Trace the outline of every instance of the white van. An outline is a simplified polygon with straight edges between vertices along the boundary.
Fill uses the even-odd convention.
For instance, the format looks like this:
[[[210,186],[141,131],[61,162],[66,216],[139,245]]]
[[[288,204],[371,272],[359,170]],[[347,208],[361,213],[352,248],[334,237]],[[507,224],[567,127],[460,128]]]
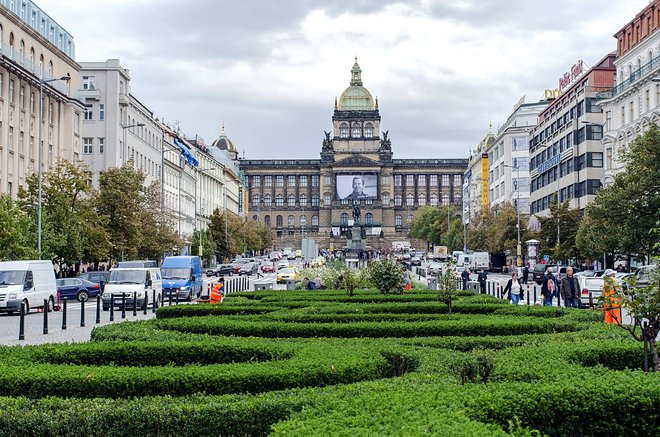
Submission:
[[[110,275],[108,281],[105,285],[102,300],[103,311],[107,311],[110,308],[112,296],[114,296],[114,307],[121,307],[122,303],[122,294],[125,294],[125,302],[126,308],[133,308],[134,292],[137,299],[137,306],[144,309],[145,301],[153,304],[154,291],[159,307],[162,303],[162,282],[161,273],[159,268],[115,268],[110,270]]]
[[[0,312],[7,312],[12,313],[20,311],[21,303],[25,303],[25,313],[29,312],[30,308],[44,307],[44,299],[47,300],[47,311],[53,311],[57,290],[54,267],[51,261],[37,260],[27,260],[25,261],[12,261],[0,262]]]

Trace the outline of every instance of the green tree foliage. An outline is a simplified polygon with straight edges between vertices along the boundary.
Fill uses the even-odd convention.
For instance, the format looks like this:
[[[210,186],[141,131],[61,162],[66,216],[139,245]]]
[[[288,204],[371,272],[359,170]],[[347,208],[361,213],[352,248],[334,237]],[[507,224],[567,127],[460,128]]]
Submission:
[[[552,258],[556,261],[574,258],[578,258],[579,252],[576,242],[577,232],[580,222],[580,210],[570,208],[568,200],[558,205],[556,200],[550,204],[550,214],[546,217],[539,217],[539,221],[541,228],[539,235],[539,239],[541,243],[541,250],[551,252]],[[559,241],[557,241],[557,227],[559,224]]]
[[[215,250],[216,255],[225,259],[231,259],[234,255],[248,251],[259,251],[263,250],[271,245],[272,241],[271,231],[269,227],[257,221],[245,221],[236,214],[216,209],[212,214],[209,229],[211,233],[212,240],[216,243]]]
[[[105,220],[94,208],[94,191],[88,183],[84,168],[65,160],[58,160],[53,170],[42,174],[42,258],[51,258],[61,268],[65,265],[74,265],[82,259],[92,257],[98,260],[106,257],[109,245],[108,234],[104,228]],[[19,198],[22,206],[36,205],[38,201],[38,174],[34,173],[27,178],[27,189],[19,189]],[[37,230],[37,208],[31,208],[30,214],[34,223],[33,229]]]
[[[586,216],[588,220],[583,221],[581,232],[583,236],[580,247],[590,250],[589,239],[608,243],[605,248],[619,253],[655,255],[660,254],[660,249],[653,247],[658,241],[658,234],[649,233],[657,221],[660,209],[660,140],[660,131],[656,124],[651,124],[647,132],[637,138],[621,150],[619,156],[620,161],[625,164],[626,171],[617,174],[613,184],[599,191],[594,200],[586,207]]]
[[[6,260],[29,259],[38,257],[36,242],[36,238],[29,239],[28,236],[37,234],[32,232],[31,222],[26,213],[7,194],[0,194],[0,260]]]
[[[508,252],[512,254],[516,253],[518,234],[517,230],[518,218],[518,214],[514,206],[507,203],[489,210],[486,214],[482,214],[472,219],[467,231],[467,246],[473,250],[484,250],[490,253],[501,253]],[[521,230],[520,237],[521,243],[532,238],[536,238],[536,233],[528,229],[529,217],[527,214],[520,214],[520,226]]]
[[[371,263],[368,270],[368,276],[370,283],[378,289],[383,294],[403,294],[405,289],[405,283],[401,269],[401,267],[394,262],[388,259],[383,259]]]
[[[213,236],[211,231],[208,229],[200,232],[199,230],[195,231],[193,235],[191,251],[192,255],[199,255],[200,234],[201,235],[202,249],[202,259],[207,261],[207,263],[214,259],[215,257],[216,242],[213,240]]]
[[[455,208],[445,206],[439,207],[425,206],[418,209],[415,213],[411,222],[409,236],[426,241],[431,245],[444,245],[448,247],[450,251],[462,249],[463,245],[463,227],[459,213]]]

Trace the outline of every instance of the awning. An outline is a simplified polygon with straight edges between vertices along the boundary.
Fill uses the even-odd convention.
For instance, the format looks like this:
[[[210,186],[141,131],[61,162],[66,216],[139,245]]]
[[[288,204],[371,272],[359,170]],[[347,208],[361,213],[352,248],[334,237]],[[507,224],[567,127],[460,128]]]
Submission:
[[[178,138],[174,137],[174,144],[180,148],[181,149],[181,153],[186,159],[190,166],[197,167],[199,164],[198,160],[196,159],[188,147]]]

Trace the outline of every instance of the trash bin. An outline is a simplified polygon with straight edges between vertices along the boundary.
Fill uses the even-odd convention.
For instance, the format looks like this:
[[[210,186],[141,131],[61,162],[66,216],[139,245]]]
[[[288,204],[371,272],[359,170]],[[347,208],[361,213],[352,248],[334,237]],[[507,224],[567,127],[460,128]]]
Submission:
[[[289,290],[294,290],[296,285],[296,283],[297,281],[291,279],[287,279],[286,282],[286,289]]]
[[[437,290],[437,280],[438,279],[429,277],[427,280],[428,284],[428,288],[431,290]]]

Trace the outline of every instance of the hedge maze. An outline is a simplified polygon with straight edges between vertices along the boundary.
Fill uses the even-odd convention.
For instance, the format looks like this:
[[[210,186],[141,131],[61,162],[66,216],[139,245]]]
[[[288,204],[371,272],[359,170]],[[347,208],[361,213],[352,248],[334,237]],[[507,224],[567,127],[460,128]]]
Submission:
[[[94,329],[91,343],[0,348],[0,435],[94,436],[133,435],[159,436],[252,435],[344,435],[585,436],[656,435],[660,425],[660,374],[641,372],[643,348],[616,327],[603,325],[600,312],[568,308],[512,306],[503,300],[465,293],[454,301],[451,314],[433,291],[415,292],[403,295],[383,295],[371,289],[349,297],[344,291],[271,291],[230,294],[221,305],[183,305],[159,308],[156,320],[122,323]]]

